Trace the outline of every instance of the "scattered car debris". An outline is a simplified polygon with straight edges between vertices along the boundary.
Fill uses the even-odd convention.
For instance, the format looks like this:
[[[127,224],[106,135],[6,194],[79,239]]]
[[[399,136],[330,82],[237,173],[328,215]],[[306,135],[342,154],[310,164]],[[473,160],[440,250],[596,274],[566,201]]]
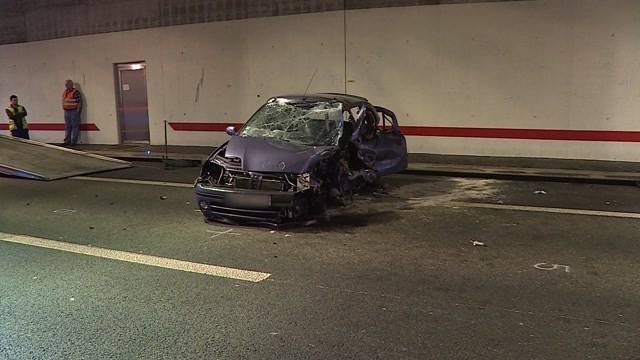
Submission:
[[[76,212],[76,210],[70,209],[58,209],[53,211],[55,213],[65,215],[70,215]]]
[[[195,182],[195,190],[199,208],[207,219],[230,223],[248,223],[278,227],[283,224],[312,224],[311,220],[325,214],[328,207],[350,205],[356,192],[380,190],[379,177],[407,169],[407,152],[405,136],[401,133],[395,114],[390,110],[370,104],[367,99],[353,95],[324,93],[312,95],[279,96],[272,98],[257,111],[237,133],[233,126],[226,129],[231,138],[211,154],[203,166],[200,175]],[[381,197],[385,190],[377,192]]]
[[[474,240],[472,243],[473,246],[486,246],[484,242]]]

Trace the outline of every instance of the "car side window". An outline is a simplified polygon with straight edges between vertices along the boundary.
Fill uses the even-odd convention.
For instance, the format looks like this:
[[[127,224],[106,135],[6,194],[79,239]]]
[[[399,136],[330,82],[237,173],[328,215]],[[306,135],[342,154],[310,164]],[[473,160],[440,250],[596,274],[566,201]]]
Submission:
[[[350,120],[354,122],[358,119],[358,115],[359,115],[361,109],[357,106],[350,109],[349,108]]]
[[[389,115],[385,114],[382,112],[377,112],[377,115],[380,120],[379,119],[378,126],[378,130],[383,133],[391,133],[393,129],[393,123],[392,119]]]
[[[338,142],[338,146],[343,149],[347,147],[351,140],[353,134],[355,123],[355,119],[351,110],[345,110],[343,113],[343,127],[341,135]]]
[[[362,126],[362,131],[361,133],[364,140],[370,140],[375,138],[377,132],[378,118],[374,112],[367,108],[363,121]]]

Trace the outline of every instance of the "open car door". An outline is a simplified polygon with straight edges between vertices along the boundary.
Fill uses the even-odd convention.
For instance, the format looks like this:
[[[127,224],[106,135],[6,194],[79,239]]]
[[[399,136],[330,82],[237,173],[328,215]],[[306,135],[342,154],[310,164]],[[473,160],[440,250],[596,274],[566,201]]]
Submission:
[[[356,145],[359,159],[364,162],[367,166],[376,171],[378,175],[386,175],[399,172],[405,170],[407,166],[407,155],[406,140],[400,130],[395,114],[391,111],[385,108],[379,107],[373,107],[368,104],[362,104],[359,109],[356,119],[356,125],[352,136],[352,140]]]

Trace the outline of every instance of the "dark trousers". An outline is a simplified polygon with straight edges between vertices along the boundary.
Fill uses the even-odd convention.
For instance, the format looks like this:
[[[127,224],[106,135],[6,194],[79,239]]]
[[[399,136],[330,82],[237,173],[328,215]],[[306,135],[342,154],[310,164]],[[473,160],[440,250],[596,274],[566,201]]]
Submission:
[[[25,139],[30,139],[29,136],[29,130],[27,129],[17,129],[15,130],[11,130],[11,132],[12,136]]]
[[[77,144],[80,128],[80,111],[76,110],[64,110],[65,132],[64,145],[75,145]]]

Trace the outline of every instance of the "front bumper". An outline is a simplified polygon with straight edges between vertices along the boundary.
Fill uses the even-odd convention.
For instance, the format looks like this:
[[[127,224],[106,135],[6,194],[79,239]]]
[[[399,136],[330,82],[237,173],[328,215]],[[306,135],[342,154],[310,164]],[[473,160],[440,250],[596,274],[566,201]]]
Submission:
[[[240,223],[260,223],[277,224],[296,219],[304,213],[305,197],[303,193],[297,192],[271,191],[240,189],[235,189],[200,183],[195,183],[195,190],[196,198],[199,208],[207,219],[216,219],[229,220]]]

